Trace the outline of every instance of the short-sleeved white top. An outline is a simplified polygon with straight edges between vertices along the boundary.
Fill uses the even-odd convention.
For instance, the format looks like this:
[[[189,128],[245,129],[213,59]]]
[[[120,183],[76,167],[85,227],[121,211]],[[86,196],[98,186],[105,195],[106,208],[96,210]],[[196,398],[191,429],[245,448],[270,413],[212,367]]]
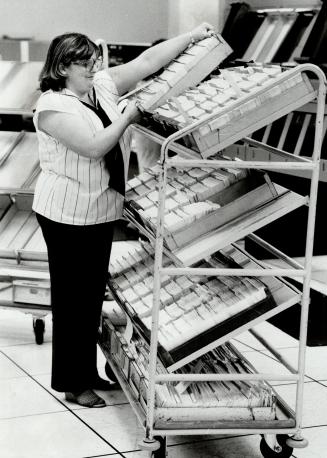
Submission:
[[[89,125],[93,133],[103,129],[103,125],[99,117],[90,109],[80,102],[77,96],[67,88],[59,92],[50,90],[42,94],[38,100],[33,120],[36,129],[39,145],[39,155],[41,171],[35,189],[33,205],[34,211],[52,220],[68,224],[83,225],[97,224],[112,221],[118,219],[122,216],[124,197],[116,191],[108,187],[109,175],[103,159],[94,159],[83,156],[74,151],[69,149],[62,143],[38,129],[38,118],[40,112],[49,110],[75,114],[83,118]],[[98,100],[112,122],[120,116],[120,112],[117,106],[118,94],[117,89],[112,79],[106,71],[98,71],[94,78],[94,86]],[[123,155],[125,167],[125,179],[127,177],[130,149],[130,133],[128,128],[120,140],[120,144]]]

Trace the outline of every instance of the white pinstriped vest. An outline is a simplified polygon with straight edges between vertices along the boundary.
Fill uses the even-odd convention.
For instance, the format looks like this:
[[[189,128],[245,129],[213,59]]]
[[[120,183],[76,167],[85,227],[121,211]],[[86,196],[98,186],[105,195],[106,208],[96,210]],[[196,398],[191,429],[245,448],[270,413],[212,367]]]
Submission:
[[[65,89],[60,92],[48,91],[42,94],[38,101],[33,119],[39,142],[39,154],[41,170],[35,189],[33,207],[34,211],[52,220],[68,224],[84,225],[97,224],[115,220],[121,218],[124,198],[118,193],[112,189],[108,188],[109,174],[102,159],[92,159],[81,155],[69,149],[57,140],[38,129],[38,117],[40,112],[50,110],[76,114],[86,120],[94,133],[103,129],[103,124],[97,115],[79,101],[78,97],[71,91]],[[98,100],[112,122],[120,115],[117,105],[118,96],[116,87],[106,71],[100,71],[95,75],[94,86]],[[127,128],[120,142],[125,164],[125,175],[127,173],[130,150],[130,132]]]

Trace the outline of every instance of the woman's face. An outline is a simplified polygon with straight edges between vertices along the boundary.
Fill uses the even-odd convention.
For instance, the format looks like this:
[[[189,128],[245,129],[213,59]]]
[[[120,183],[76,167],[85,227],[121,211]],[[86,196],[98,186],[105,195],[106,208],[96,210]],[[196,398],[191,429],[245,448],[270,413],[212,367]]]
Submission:
[[[65,69],[66,75],[66,87],[76,93],[77,95],[82,96],[89,92],[93,86],[93,82],[95,73],[101,68],[102,62],[101,58],[97,58],[94,54],[90,59],[73,62],[67,67]]]

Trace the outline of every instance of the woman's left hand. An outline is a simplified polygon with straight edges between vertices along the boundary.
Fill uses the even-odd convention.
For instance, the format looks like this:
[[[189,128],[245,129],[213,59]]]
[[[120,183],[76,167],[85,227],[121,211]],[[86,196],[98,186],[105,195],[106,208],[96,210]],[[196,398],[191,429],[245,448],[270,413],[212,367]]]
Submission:
[[[208,23],[204,22],[195,28],[190,32],[191,39],[195,42],[196,42],[209,37],[213,35],[215,32],[212,25]]]

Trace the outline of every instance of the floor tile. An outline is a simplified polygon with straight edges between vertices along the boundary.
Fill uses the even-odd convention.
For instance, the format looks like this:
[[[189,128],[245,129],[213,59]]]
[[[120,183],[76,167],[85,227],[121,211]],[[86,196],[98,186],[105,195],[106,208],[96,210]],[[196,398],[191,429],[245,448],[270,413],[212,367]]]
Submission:
[[[16,378],[0,380],[0,419],[45,413],[54,412],[65,410],[65,407],[62,405],[34,381],[29,377],[22,377]]]
[[[129,451],[138,449],[138,441],[144,437],[144,431],[129,404],[125,405],[118,405],[96,410],[88,409],[77,410],[75,413],[116,448],[120,451]]]
[[[327,425],[327,388],[316,382],[311,382],[309,383],[305,383],[304,388],[303,404],[302,427],[310,427],[314,426]],[[284,385],[275,387],[276,390],[283,400],[286,400],[288,405],[294,410],[295,409],[296,389],[296,385]]]
[[[271,374],[276,375],[277,379],[268,382],[272,385],[289,384],[289,383],[293,384],[297,382],[293,381],[278,380],[278,375],[288,375],[291,373],[281,363],[271,356],[270,357],[268,352],[248,352],[243,354],[245,357],[254,367],[257,373],[267,373]]]
[[[14,361],[19,366],[29,374],[32,375],[43,375],[51,373],[52,346],[52,342],[46,342],[41,345],[32,344],[18,345],[2,348],[2,352]],[[101,350],[98,348],[98,356],[97,363],[100,376],[107,378],[104,370],[106,360]]]
[[[115,452],[110,446],[73,415],[69,412],[62,412],[53,414],[31,416],[27,418],[18,418],[7,420],[0,420],[0,444],[1,456],[4,458],[78,458],[109,454]]]
[[[80,406],[71,402],[66,401],[64,398],[64,394],[56,391],[52,389],[50,385],[51,381],[51,377],[50,373],[45,375],[38,375],[34,378],[53,395],[71,410],[76,410],[85,409],[85,407]],[[106,392],[102,391],[97,391],[99,395],[105,399],[107,405],[127,404],[128,402],[126,397],[124,393],[117,384],[116,388],[111,391]]]
[[[12,362],[4,355],[0,353],[0,380],[3,379],[8,379],[18,377],[26,377],[26,373],[21,370]]]
[[[327,380],[327,365],[323,362],[327,360],[327,347],[306,347],[305,368],[305,380],[308,381],[312,379],[319,381]],[[270,372],[275,371],[281,373],[287,374],[287,371],[280,362],[276,361],[268,351],[262,352],[253,352],[251,353],[247,352],[243,354],[254,366],[258,372],[265,372],[270,370]],[[281,348],[277,350],[287,362],[289,362],[297,371],[298,365],[298,348]],[[267,359],[263,356],[266,355]]]
[[[210,440],[202,442],[176,445],[168,447],[168,454],[169,458],[209,458],[213,457],[220,458],[263,458],[259,450],[260,439],[259,435],[241,437]],[[321,427],[307,428],[303,429],[303,436],[309,440],[309,445],[304,449],[294,449],[293,456],[297,458],[326,458],[326,442],[327,427]],[[125,453],[127,458],[147,458],[146,452],[136,451],[134,452]],[[186,443],[188,438],[184,438]]]
[[[309,443],[308,447],[301,449],[294,449],[294,453],[293,453],[296,458],[326,458],[327,443],[326,439],[327,433],[327,425],[324,427],[320,427],[306,428],[302,430],[303,437],[307,439]]]
[[[173,446],[169,448],[169,453],[171,458],[207,458],[211,457],[236,458],[262,458],[259,447],[260,438],[259,434],[254,436],[250,436],[220,439],[216,440],[211,440],[199,443],[179,446]]]
[[[246,332],[247,333],[243,333],[235,338],[231,340],[231,342],[235,347],[238,350],[243,354],[247,354],[248,352],[259,351],[264,351],[265,347],[256,340],[254,338],[250,333]]]
[[[51,342],[40,345],[32,344],[20,345],[9,347],[2,348],[2,351],[23,369],[32,375],[43,374],[49,373],[51,370]]]
[[[259,447],[260,437],[259,435],[252,435],[254,436],[234,437],[207,440],[195,443],[189,443],[178,445],[173,445],[168,447],[168,454],[169,458],[262,458]],[[125,453],[126,458],[144,458],[147,456],[144,452],[136,451],[135,452]],[[186,443],[188,437],[184,437]]]
[[[267,322],[263,322],[253,328],[256,331],[264,337],[270,345],[274,346],[277,349],[281,348],[296,347],[298,346],[298,340],[290,336],[273,325]],[[240,342],[246,346],[248,349],[243,351],[260,350],[266,350],[266,347],[259,342],[250,332],[246,332],[239,335],[234,339],[239,342]]]
[[[305,374],[310,377],[317,381],[322,380],[327,380],[327,365],[322,362],[327,360],[327,347],[320,346],[322,347],[306,347],[305,364]],[[279,349],[280,354],[288,361],[292,364],[296,370],[298,366],[298,348],[285,348],[283,349]]]
[[[35,337],[33,329],[33,317],[31,313],[24,313],[18,309],[0,309],[0,347],[5,347],[15,345],[30,343],[35,343]],[[47,342],[51,340],[51,314],[49,313],[45,318],[45,328],[44,341]]]
[[[141,425],[130,405],[125,405],[113,406],[96,412],[90,409],[77,410],[76,414],[92,427],[96,431],[121,452],[124,452],[139,449],[139,443],[144,437],[144,430]],[[166,442],[170,445],[188,442],[202,442],[217,436],[212,436],[208,435],[202,436],[169,436]]]

